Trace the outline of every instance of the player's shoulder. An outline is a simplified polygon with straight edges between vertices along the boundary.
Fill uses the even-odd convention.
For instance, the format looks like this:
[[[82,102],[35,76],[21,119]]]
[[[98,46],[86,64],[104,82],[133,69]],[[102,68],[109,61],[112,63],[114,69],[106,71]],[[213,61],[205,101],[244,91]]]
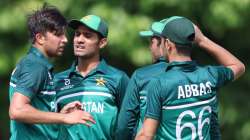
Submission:
[[[126,75],[127,77],[127,74],[122,70],[116,67],[110,65],[106,63],[105,66],[105,70],[106,74],[115,76],[118,77],[116,76],[120,77]]]
[[[158,63],[157,63],[149,65],[139,68],[134,71],[134,75],[135,75],[139,78],[150,77],[155,76],[159,74],[164,72],[166,70],[168,63],[164,62],[160,62]]]
[[[55,74],[54,78],[55,80],[59,80],[68,78],[71,71],[72,70],[68,69],[63,71],[62,71]]]
[[[200,67],[200,70],[201,68],[204,72],[205,71],[210,75],[214,77],[217,77],[221,72],[230,71],[230,69],[222,65],[208,65],[206,66]]]
[[[21,71],[30,72],[43,72],[41,71],[47,72],[47,67],[44,65],[40,63],[34,59],[31,58],[27,56],[23,57],[17,64],[17,68],[21,70]]]

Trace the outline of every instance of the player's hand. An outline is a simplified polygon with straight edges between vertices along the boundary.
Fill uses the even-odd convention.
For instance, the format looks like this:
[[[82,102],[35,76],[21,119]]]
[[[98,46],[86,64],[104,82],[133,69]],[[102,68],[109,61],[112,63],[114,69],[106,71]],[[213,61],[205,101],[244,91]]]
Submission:
[[[87,126],[91,126],[91,123],[95,124],[96,123],[90,113],[89,113],[85,111],[79,110],[75,110],[69,113],[63,115],[65,115],[64,119],[64,123],[67,124],[83,124]]]
[[[62,108],[60,112],[61,113],[65,113],[63,114],[73,112],[75,110],[82,110],[82,106],[81,102],[77,101],[76,101],[69,103]]]
[[[199,28],[198,27],[197,25],[193,24],[195,31],[195,36],[194,43],[195,43],[200,46],[199,43],[200,45],[205,38],[206,38]]]

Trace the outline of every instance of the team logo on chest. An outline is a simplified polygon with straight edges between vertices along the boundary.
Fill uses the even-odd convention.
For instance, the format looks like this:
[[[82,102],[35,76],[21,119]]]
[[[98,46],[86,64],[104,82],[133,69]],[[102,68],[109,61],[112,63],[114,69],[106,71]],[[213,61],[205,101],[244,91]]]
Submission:
[[[72,85],[70,79],[64,79],[64,85],[61,89],[60,87],[60,90],[64,90],[69,89],[74,87],[73,83]]]
[[[98,80],[98,78],[94,79],[96,80],[96,86],[105,86],[106,81],[102,78],[104,77],[100,77]]]
[[[64,79],[64,85],[66,86],[70,85],[70,79]]]

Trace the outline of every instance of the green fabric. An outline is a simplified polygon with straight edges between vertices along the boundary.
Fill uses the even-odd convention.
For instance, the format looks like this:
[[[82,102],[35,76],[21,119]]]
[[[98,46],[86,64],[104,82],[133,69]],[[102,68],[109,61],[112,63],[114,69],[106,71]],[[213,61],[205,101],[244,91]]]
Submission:
[[[151,25],[149,30],[145,31],[140,31],[139,34],[140,36],[145,37],[159,36],[163,36],[161,35],[164,29],[164,26],[167,21],[169,20],[166,19],[164,19],[158,22],[153,22]]]
[[[152,78],[153,77],[160,74],[164,72],[167,66],[166,60],[160,57],[159,61],[154,64],[141,68],[135,71],[132,76],[128,85],[126,92],[121,110],[119,114],[118,122],[117,135],[117,140],[128,140],[133,139],[134,132],[136,135],[136,132],[140,130],[142,122],[143,122],[146,105],[146,96],[147,92],[145,89]]]
[[[170,39],[173,42],[179,45],[183,46],[191,46],[193,41],[195,32],[194,30],[193,23],[189,20],[188,19],[183,17],[173,16],[174,17],[170,17],[165,24],[165,26],[163,30],[162,35],[166,38]]]
[[[32,47],[27,55],[19,62],[14,70],[13,70],[10,81],[9,95],[10,101],[14,93],[17,92],[26,96],[31,99],[31,105],[39,110],[46,111],[54,111],[55,92],[53,82],[53,73],[52,71],[53,67],[37,48]],[[37,140],[52,139],[56,139],[57,135],[57,126],[52,124],[48,125],[44,124],[29,124],[15,121],[11,121],[11,140]]]
[[[194,30],[193,23],[188,19],[184,17],[176,16],[172,16],[172,17],[165,19],[162,20],[158,22],[153,22],[153,23],[148,31],[142,31],[140,32],[140,36],[148,37],[155,36],[153,35],[159,36],[170,39],[173,42],[179,45],[180,46],[191,46],[193,41],[195,32]]]
[[[94,15],[88,15],[83,17],[79,20],[75,20],[77,19],[72,20],[69,22],[69,26],[73,28],[74,29],[75,29],[80,25],[84,25],[93,30],[99,33],[104,37],[107,37],[108,35],[108,26],[106,22],[98,16]]]
[[[155,139],[177,139],[179,135],[183,140],[187,140],[192,138],[197,139],[202,137],[205,139],[212,139],[214,136],[210,134],[211,130],[211,126],[214,120],[213,115],[218,113],[217,92],[218,89],[226,83],[233,80],[233,73],[231,69],[221,66],[213,66],[199,67],[196,63],[191,61],[185,62],[174,62],[170,63],[167,69],[167,72],[160,75],[156,77],[150,83],[147,89],[150,94],[147,94],[147,106],[146,117],[155,119],[160,121],[160,125],[159,125]]]
[[[110,66],[106,64],[106,63],[103,59],[98,65],[96,69],[92,70],[88,75],[84,77],[79,74],[76,70],[76,64],[73,64],[71,68],[55,76],[55,82],[57,94],[57,99],[56,104],[58,112],[63,106],[73,101],[79,101],[83,104],[84,108],[83,109],[91,114],[96,122],[96,124],[94,124],[90,127],[81,124],[75,125],[61,125],[58,139],[62,139],[73,140],[78,139],[91,140],[95,140],[99,139],[108,140],[114,139],[115,132],[117,121],[117,117],[126,88],[129,79],[125,73]]]

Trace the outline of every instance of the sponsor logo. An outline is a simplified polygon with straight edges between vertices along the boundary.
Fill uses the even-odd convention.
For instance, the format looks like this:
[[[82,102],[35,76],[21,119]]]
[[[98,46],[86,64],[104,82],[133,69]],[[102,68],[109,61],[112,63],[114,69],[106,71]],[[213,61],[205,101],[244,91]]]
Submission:
[[[64,90],[73,88],[74,86],[75,85],[71,85],[71,83],[70,79],[64,79],[64,84],[65,86],[61,88],[60,89],[60,90]]]

